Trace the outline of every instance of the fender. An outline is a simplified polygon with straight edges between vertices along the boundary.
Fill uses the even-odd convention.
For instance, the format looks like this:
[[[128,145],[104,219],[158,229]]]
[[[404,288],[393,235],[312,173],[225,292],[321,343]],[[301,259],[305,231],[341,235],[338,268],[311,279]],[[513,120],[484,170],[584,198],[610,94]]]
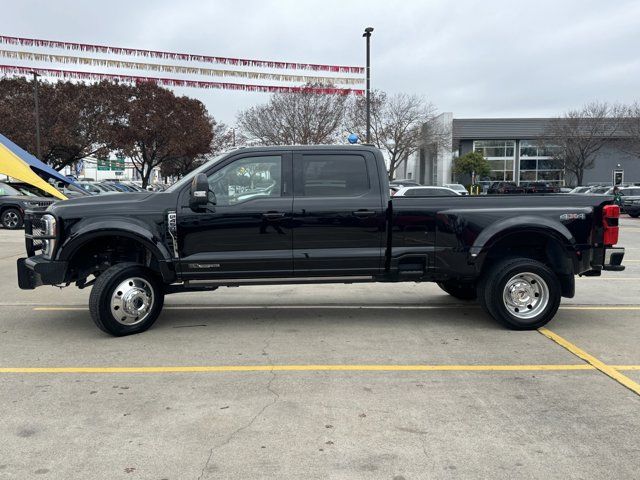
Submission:
[[[150,250],[162,265],[172,262],[171,254],[163,243],[161,236],[155,227],[150,228],[149,224],[137,219],[129,217],[125,219],[118,217],[100,217],[98,218],[89,218],[71,226],[70,230],[66,235],[67,239],[59,248],[56,259],[62,261],[68,261],[78,249],[91,240],[106,236],[116,235],[131,238],[138,241]]]
[[[563,224],[544,217],[529,215],[522,215],[514,217],[508,218],[496,222],[483,229],[474,242],[469,251],[469,263],[475,263],[482,254],[486,253],[490,246],[502,238],[512,233],[521,233],[525,231],[540,233],[549,236],[559,241],[567,251],[573,251],[576,243],[575,239],[569,230]]]

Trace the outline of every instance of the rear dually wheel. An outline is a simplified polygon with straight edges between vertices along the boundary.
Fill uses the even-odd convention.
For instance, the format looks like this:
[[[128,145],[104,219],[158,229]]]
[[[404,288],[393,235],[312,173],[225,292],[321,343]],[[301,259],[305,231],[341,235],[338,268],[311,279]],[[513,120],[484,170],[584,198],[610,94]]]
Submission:
[[[536,329],[548,323],[554,316],[559,308],[561,297],[561,285],[556,274],[546,265],[536,260],[525,258],[510,258],[497,263],[490,268],[483,280],[479,285],[478,292],[483,308],[494,318],[509,328],[519,330],[531,330]]]

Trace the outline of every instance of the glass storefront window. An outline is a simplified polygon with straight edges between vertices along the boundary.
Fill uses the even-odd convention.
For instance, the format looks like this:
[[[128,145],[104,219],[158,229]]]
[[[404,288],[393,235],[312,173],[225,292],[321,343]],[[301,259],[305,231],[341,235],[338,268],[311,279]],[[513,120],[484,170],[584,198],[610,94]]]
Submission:
[[[474,151],[481,153],[486,159],[495,158],[514,157],[515,147],[515,141],[511,140],[482,140],[478,141],[474,141]]]
[[[538,169],[541,170],[561,170],[563,167],[562,162],[558,160],[550,159],[539,159],[538,162]]]
[[[542,171],[538,171],[538,180],[547,181],[557,181],[557,182],[561,181],[563,176],[563,172],[561,171],[554,170],[544,171],[540,170]]]
[[[515,147],[515,140],[479,140],[473,142],[473,150],[481,154],[489,161],[491,168],[491,172],[487,180],[493,181],[513,181],[514,175]]]
[[[553,158],[559,151],[559,147],[552,145],[542,145],[539,141],[533,140],[521,140],[519,143],[520,169],[520,182],[537,181],[545,181],[562,185],[564,182],[564,172],[562,162]]]

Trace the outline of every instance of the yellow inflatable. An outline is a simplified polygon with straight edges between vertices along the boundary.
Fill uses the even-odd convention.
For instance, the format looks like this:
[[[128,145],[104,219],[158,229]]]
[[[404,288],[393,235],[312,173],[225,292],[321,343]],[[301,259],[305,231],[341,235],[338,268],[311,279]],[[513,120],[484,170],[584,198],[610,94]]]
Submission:
[[[60,192],[49,183],[44,180],[34,172],[29,164],[21,158],[23,152],[28,155],[26,152],[2,135],[0,135],[0,173],[29,184],[47,192],[55,197],[64,200],[68,198]]]

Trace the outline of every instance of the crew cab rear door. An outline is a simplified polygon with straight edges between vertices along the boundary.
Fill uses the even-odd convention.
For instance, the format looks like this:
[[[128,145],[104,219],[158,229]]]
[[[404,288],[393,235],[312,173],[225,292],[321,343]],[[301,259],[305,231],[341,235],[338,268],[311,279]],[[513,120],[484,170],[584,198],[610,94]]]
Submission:
[[[376,161],[372,152],[345,149],[341,150],[323,150],[294,152],[293,168],[294,178],[293,231],[294,276],[371,275],[380,272],[383,255],[385,212],[380,187],[379,174]]]

